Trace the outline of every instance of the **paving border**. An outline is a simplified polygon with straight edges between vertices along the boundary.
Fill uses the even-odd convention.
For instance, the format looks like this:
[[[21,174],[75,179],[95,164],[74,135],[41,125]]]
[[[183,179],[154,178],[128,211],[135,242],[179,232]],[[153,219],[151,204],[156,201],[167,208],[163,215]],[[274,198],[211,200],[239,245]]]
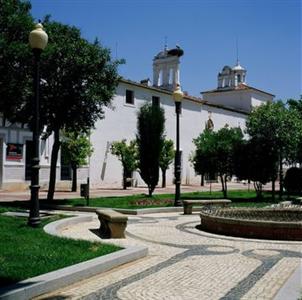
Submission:
[[[62,205],[44,204],[39,205],[45,209],[52,209],[59,210],[85,212],[94,212],[98,209],[106,210],[107,209],[112,209],[116,211],[124,214],[133,215],[141,215],[155,213],[160,213],[179,212],[183,212],[183,207],[156,207],[152,208],[132,209],[113,208],[103,207],[96,207],[76,206]],[[193,207],[193,211],[201,212],[200,211],[202,207],[203,206],[195,206],[197,207]]]
[[[26,300],[63,287],[70,285],[79,281],[109,270],[121,265],[147,256],[149,248],[141,246],[133,246],[122,250],[70,266],[25,280],[4,288],[0,288],[0,299],[7,300]],[[78,217],[68,218],[53,222],[45,226],[44,230],[49,234],[60,236],[59,230],[65,226],[66,226],[81,222],[87,222],[92,220],[93,216],[82,216]]]
[[[302,298],[302,261],[300,264],[296,269],[277,293],[275,297],[274,296],[274,300],[285,300],[283,299],[292,300],[297,300]]]

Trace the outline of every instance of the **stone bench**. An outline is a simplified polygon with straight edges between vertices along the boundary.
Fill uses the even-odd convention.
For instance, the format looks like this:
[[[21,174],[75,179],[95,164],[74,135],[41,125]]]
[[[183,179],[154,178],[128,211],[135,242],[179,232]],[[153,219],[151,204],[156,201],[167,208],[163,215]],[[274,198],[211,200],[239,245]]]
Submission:
[[[100,221],[100,227],[99,231],[102,238],[125,238],[125,231],[127,224],[128,217],[127,216],[113,210],[107,209],[109,210],[103,210],[99,209],[95,211]]]
[[[224,207],[228,205],[233,201],[230,200],[221,199],[217,200],[183,200],[184,214],[192,214],[192,207],[195,206],[205,206],[210,207],[214,205],[218,205]]]

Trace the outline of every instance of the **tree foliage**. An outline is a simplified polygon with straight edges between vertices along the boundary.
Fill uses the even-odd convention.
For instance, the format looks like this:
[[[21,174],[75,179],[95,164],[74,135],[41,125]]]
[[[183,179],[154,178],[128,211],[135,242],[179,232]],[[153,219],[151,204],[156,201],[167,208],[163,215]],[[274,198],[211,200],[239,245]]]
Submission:
[[[62,138],[62,149],[61,153],[64,155],[63,159],[66,163],[70,164],[73,172],[72,181],[72,191],[77,191],[77,168],[84,165],[88,164],[87,158],[90,157],[93,151],[93,148],[88,135],[84,133],[70,132],[64,132]]]
[[[297,145],[296,150],[294,153],[294,156],[293,161],[294,161],[300,164],[301,167],[302,163],[302,98],[299,99],[301,100],[289,99],[287,102],[287,103],[289,107],[289,111],[292,112],[294,111],[298,116],[299,127],[298,130],[298,141]]]
[[[216,163],[214,154],[212,146],[215,142],[213,137],[215,136],[213,130],[206,129],[195,139],[192,140],[196,148],[192,155],[190,159],[193,165],[196,174],[203,176],[207,173],[211,179],[215,176],[216,167]]]
[[[138,113],[137,130],[137,142],[138,146],[139,166],[140,175],[147,185],[148,187],[149,196],[151,196],[155,188],[158,183],[159,175],[159,161],[164,141],[164,125],[165,121],[164,112],[162,108],[148,104],[146,104],[140,108]]]
[[[159,161],[159,165],[161,169],[162,173],[162,186],[163,188],[166,187],[166,171],[169,167],[169,165],[173,162],[175,155],[174,145],[173,141],[169,139],[165,139],[163,143],[162,152],[161,150]]]
[[[132,172],[136,170],[138,165],[137,156],[137,145],[135,140],[130,141],[129,145],[128,146],[125,139],[121,141],[119,141],[113,142],[111,146],[111,153],[116,156],[117,156],[120,161],[121,161],[123,168],[123,189],[127,189],[127,179],[130,175],[131,177]]]
[[[237,145],[234,150],[234,174],[241,180],[246,180],[253,181],[254,185],[258,198],[261,198],[262,194],[262,186],[267,183],[275,179],[277,167],[278,158],[272,150],[270,145],[267,140],[253,138],[249,140]]]
[[[41,104],[41,125],[45,126],[47,134],[54,133],[54,141],[51,160],[51,171],[49,184],[48,199],[52,201],[55,187],[56,166],[60,144],[60,130],[76,132],[85,132],[94,127],[95,122],[99,119],[104,117],[103,107],[110,105],[111,98],[113,97],[119,78],[117,71],[118,61],[112,61],[110,55],[110,51],[102,47],[98,41],[91,43],[81,37],[80,30],[74,27],[51,21],[46,17],[44,24],[45,29],[49,37],[48,45],[43,53],[44,57],[41,67],[41,75],[44,80],[41,90],[42,99]]]
[[[109,106],[119,79],[117,72],[117,66],[122,61],[111,61],[110,51],[102,46],[97,40],[93,44],[82,38],[79,28],[51,21],[49,17],[45,17],[43,24],[49,38],[47,46],[41,56],[40,72],[41,76],[40,98],[40,129],[44,128],[44,137],[54,134],[54,142],[52,151],[48,198],[49,200],[53,199],[56,177],[56,167],[60,145],[60,129],[72,132],[86,132],[93,127],[97,120],[104,117],[103,106]],[[0,56],[1,60],[0,73],[0,111],[7,118],[15,122],[31,123],[32,115],[32,106],[29,100],[33,90],[32,85],[32,56],[28,41],[29,32],[34,28],[32,18],[30,14],[31,3],[18,0],[0,0]]]
[[[255,139],[265,141],[270,146],[270,150],[274,155],[274,157],[278,157],[279,167],[280,191],[280,197],[283,189],[283,166],[284,162],[292,163],[295,159],[297,151],[297,146],[301,138],[301,121],[298,112],[295,110],[289,110],[282,101],[273,103],[267,103],[258,107],[253,109],[246,123],[246,130],[250,137]],[[263,152],[263,156],[267,154]]]
[[[301,194],[302,190],[302,168],[300,168],[292,167],[287,170],[284,180],[284,184],[285,188],[289,195],[290,194]]]
[[[28,37],[29,33],[33,28],[33,20],[30,14],[31,5],[28,1],[12,0],[0,0],[0,82],[0,113],[7,119],[14,122],[19,121],[24,122],[28,120],[23,112],[24,105],[28,102],[32,93],[32,71],[31,62],[32,56],[30,48],[28,44]]]
[[[235,147],[242,142],[243,136],[242,132],[240,128],[230,128],[227,125],[216,132],[206,129],[198,138],[193,140],[196,147],[196,151],[192,158],[195,171],[199,174],[204,174],[206,173],[211,174],[215,173],[219,176],[222,186],[224,197],[227,197],[227,183],[228,177],[233,175],[234,164],[233,155]]]

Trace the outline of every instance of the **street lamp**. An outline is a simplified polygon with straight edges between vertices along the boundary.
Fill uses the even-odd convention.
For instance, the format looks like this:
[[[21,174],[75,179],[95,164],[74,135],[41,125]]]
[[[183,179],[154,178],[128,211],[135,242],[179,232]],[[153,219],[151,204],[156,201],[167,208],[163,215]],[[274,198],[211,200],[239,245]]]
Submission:
[[[39,125],[40,121],[39,114],[40,107],[39,100],[39,94],[40,78],[39,73],[40,57],[41,53],[47,45],[48,40],[48,36],[44,30],[42,24],[37,23],[34,30],[30,32],[29,37],[29,44],[32,49],[34,57],[34,90],[33,113],[33,147],[31,167],[31,187],[30,212],[28,221],[28,225],[34,227],[40,225],[39,206],[39,171],[40,167],[39,164],[40,160],[39,147],[40,130]]]
[[[175,103],[176,115],[176,142],[175,163],[175,197],[174,206],[181,206],[182,204],[180,197],[181,173],[181,161],[180,152],[179,131],[179,117],[181,110],[181,102],[183,98],[183,93],[178,83],[172,95],[172,96]]]

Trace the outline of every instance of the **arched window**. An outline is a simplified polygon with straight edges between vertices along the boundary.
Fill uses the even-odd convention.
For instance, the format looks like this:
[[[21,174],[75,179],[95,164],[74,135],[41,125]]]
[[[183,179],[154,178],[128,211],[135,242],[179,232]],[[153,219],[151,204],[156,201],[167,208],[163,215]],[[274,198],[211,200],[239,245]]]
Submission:
[[[162,86],[163,84],[163,70],[160,70],[159,73],[158,82],[158,86]]]
[[[237,74],[237,82],[240,83],[241,81],[241,75],[239,74]]]
[[[173,84],[173,69],[171,69],[173,68],[169,69],[169,83],[168,81],[169,85],[171,85]]]

